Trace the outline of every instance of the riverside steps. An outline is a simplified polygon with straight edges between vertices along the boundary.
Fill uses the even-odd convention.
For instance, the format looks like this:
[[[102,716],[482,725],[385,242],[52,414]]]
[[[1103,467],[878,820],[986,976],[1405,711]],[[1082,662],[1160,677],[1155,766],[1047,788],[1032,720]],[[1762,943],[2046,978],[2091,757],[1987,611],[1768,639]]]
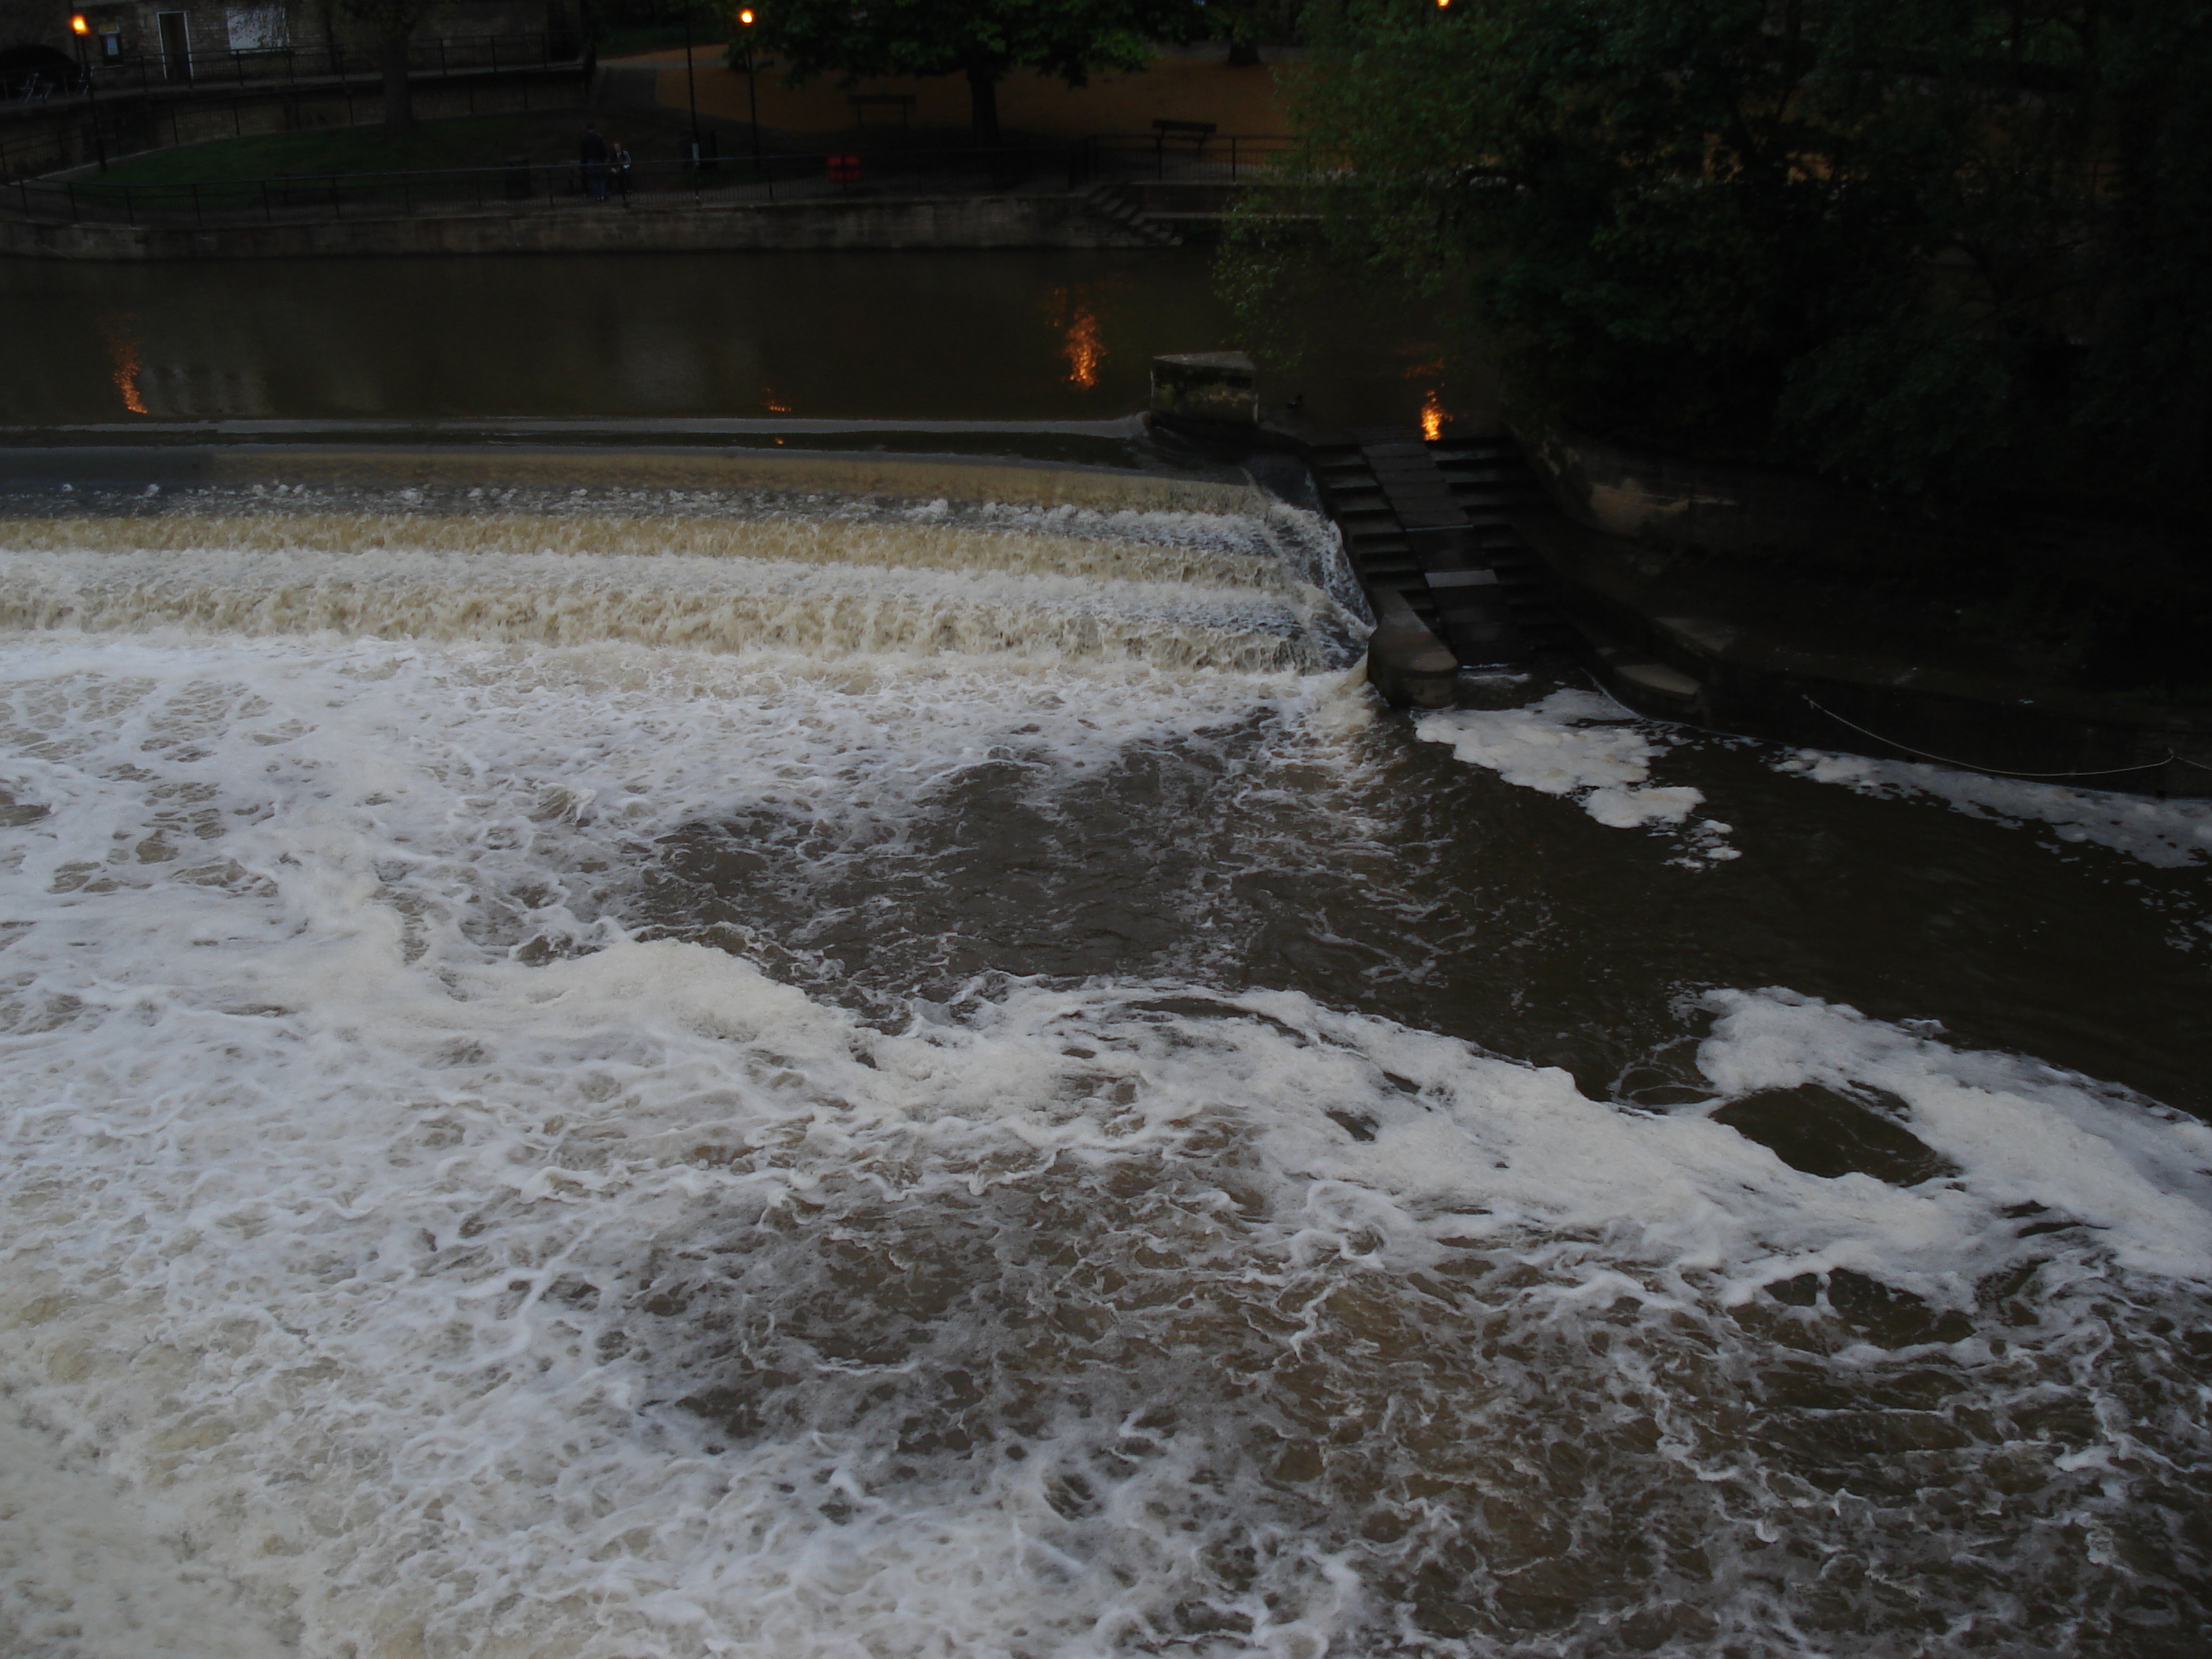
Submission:
[[[1394,704],[1448,707],[1461,670],[1506,669],[1543,659],[1578,661],[1618,701],[1645,715],[1764,739],[2091,788],[2180,797],[2212,796],[2212,721],[2202,710],[2079,690],[2025,670],[1995,650],[1896,618],[1819,603],[1809,591],[1782,595],[1637,540],[1596,532],[1543,483],[1510,435],[1425,440],[1409,431],[1364,429],[1305,447],[1306,459],[1379,622],[1370,644],[1370,678]]]
[[[1555,441],[1529,454],[1511,434],[1428,434],[1410,427],[1328,431],[1258,417],[1255,371],[1241,353],[1155,359],[1152,423],[1223,451],[1288,450],[1305,463],[1376,619],[1366,665],[1370,681],[1394,707],[1446,708],[1458,700],[1462,675],[1548,662],[1577,664],[1620,702],[1645,716],[1770,741],[2090,789],[2188,798],[2212,797],[2212,719],[2199,704],[2085,688],[2048,663],[1797,576],[1705,558],[1627,516],[1639,507],[1662,529],[1685,515],[1654,467],[1629,477],[1620,458],[1600,455],[1623,479],[1562,465]],[[1768,513],[1748,493],[1699,478],[1692,504],[1714,522],[1705,538],[1724,548],[1764,534],[1779,545],[1805,541],[1808,525],[1834,537],[1844,507],[1821,496],[1825,519],[1791,495]],[[1905,532],[1844,523],[1863,537]]]
[[[1153,359],[1152,420],[1198,441],[1290,447],[1304,460],[1376,619],[1367,660],[1370,680],[1394,706],[1446,707],[1455,702],[1461,672],[1507,670],[1567,649],[1571,637],[1553,611],[1540,565],[1507,520],[1541,499],[1536,482],[1510,437],[1430,436],[1420,429],[1367,427],[1329,434],[1261,423],[1255,364],[1241,351],[1162,356]]]
[[[1370,645],[1370,677],[1393,703],[1441,708],[1452,702],[1460,671],[1510,670],[1537,659],[1568,653],[1573,639],[1553,610],[1543,568],[1507,519],[1541,500],[1534,478],[1510,438],[1427,437],[1414,428],[1360,428],[1348,434],[1316,439],[1304,447],[1323,505],[1343,536],[1347,559],[1375,608],[1379,629]]]
[[[1534,480],[1509,438],[1428,438],[1411,430],[1360,428],[1346,441],[1316,445],[1308,457],[1326,502],[1345,534],[1348,554],[1369,590],[1390,586],[1445,641],[1461,667],[1474,669],[1509,668],[1566,646],[1566,636],[1545,592],[1540,567],[1506,519],[1540,499]]]

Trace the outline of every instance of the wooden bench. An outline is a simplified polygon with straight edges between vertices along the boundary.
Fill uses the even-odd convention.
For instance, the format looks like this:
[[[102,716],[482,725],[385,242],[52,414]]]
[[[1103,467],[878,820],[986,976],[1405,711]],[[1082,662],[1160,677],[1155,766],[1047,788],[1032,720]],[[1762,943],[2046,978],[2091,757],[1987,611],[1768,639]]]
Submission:
[[[1157,118],[1151,123],[1156,135],[1156,148],[1164,148],[1167,143],[1187,144],[1194,151],[1200,149],[1217,130],[1216,123]]]
[[[901,125],[910,127],[918,97],[915,94],[852,94],[849,100],[854,111],[856,126],[865,129],[866,125],[866,111],[872,107],[896,107],[901,114]]]

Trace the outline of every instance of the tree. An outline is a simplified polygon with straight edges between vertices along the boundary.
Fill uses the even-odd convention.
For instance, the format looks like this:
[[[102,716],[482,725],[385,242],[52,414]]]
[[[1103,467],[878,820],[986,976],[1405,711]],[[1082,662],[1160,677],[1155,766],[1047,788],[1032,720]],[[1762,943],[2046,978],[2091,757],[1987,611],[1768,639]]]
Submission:
[[[1257,66],[1261,61],[1260,47],[1266,41],[1288,41],[1297,32],[1303,0],[1206,0],[1206,9],[1209,34],[1218,31],[1229,45],[1228,63],[1238,66]]]
[[[343,11],[371,27],[378,42],[384,94],[385,125],[394,135],[410,130],[413,124],[409,63],[410,40],[414,30],[441,3],[441,0],[339,0]]]
[[[998,143],[997,83],[1014,68],[1030,68],[1080,87],[1094,70],[1139,70],[1150,60],[1154,42],[1194,38],[1206,16],[1197,0],[769,0],[756,8],[758,49],[776,58],[793,86],[829,71],[842,75],[848,85],[862,76],[965,75],[969,88],[974,131],[979,143]]]
[[[2212,428],[2212,0],[1466,0],[1443,9],[1413,0],[1338,0],[1322,20],[1320,56],[1296,96],[1302,150],[1291,171],[1337,255],[1373,272],[1413,275],[1440,305],[1468,304],[1506,343],[1510,392],[1525,411],[1613,436],[1692,453],[1808,466],[1901,495],[1954,501],[2061,482],[2134,500],[2196,495]],[[1255,314],[1300,270],[1279,197],[1239,230],[1245,305]]]

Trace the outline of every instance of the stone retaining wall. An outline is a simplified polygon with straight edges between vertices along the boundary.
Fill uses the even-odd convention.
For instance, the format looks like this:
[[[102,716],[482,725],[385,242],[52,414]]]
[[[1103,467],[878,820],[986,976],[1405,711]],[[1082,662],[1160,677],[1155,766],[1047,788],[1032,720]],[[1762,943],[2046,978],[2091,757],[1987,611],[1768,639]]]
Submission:
[[[1737,552],[1789,553],[1800,551],[1847,556],[1895,550],[1904,544],[1947,549],[1954,540],[1860,491],[1814,477],[1692,459],[1632,448],[1576,434],[1549,430],[1519,433],[1536,473],[1556,504],[1574,521],[1606,534],[1658,545],[1691,546]]]
[[[1154,244],[1090,210],[1082,198],[1069,194],[859,199],[700,208],[599,206],[235,225],[200,228],[105,224],[58,224],[0,216],[0,254],[104,260],[623,252],[1151,247]]]
[[[1537,510],[1513,515],[1511,526],[1546,566],[1555,602],[1583,636],[1612,694],[1643,714],[1764,739],[1893,758],[1923,758],[2013,775],[2053,777],[2085,787],[2192,797],[2212,796],[2212,717],[2198,710],[2075,690],[1976,662],[1965,648],[1929,650],[1927,642],[1825,627],[1816,614],[1765,618],[1704,608],[1705,596],[1683,586],[1645,544],[1602,534],[1558,513]]]

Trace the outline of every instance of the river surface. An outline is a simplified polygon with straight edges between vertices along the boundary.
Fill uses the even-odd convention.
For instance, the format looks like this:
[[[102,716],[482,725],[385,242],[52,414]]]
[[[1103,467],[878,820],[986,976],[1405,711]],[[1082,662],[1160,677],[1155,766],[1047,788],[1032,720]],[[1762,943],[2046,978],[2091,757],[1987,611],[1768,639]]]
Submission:
[[[1203,250],[1169,251],[696,254],[110,263],[0,258],[0,299],[12,321],[0,343],[4,424],[526,416],[1078,421],[1118,418],[1145,406],[1153,354],[1224,349],[1238,337]],[[1448,385],[1436,349],[1405,319],[1379,320],[1346,301],[1336,304],[1306,358],[1267,388],[1271,401],[1298,397],[1308,416],[1349,423],[1413,421],[1425,403],[1465,419],[1486,419],[1493,398],[1479,373]]]
[[[19,498],[0,529],[0,1632],[9,1652],[80,1659],[1109,1656],[2193,1656],[2212,1605],[2212,1096],[2207,1083],[2212,810],[1808,753],[1634,721],[1568,672],[1468,684],[1467,708],[1414,720],[1383,712],[1353,670],[1360,630],[1327,528],[1287,503],[1194,483],[1186,500],[1115,510],[748,493],[307,492]]]

